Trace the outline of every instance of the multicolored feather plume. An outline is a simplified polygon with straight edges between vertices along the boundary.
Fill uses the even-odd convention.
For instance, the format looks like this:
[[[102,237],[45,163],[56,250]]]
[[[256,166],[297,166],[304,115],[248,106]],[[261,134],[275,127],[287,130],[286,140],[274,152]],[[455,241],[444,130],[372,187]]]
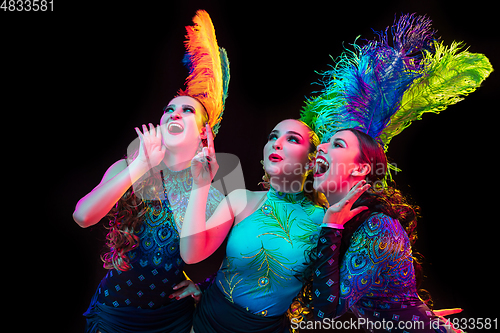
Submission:
[[[465,96],[477,89],[493,70],[491,63],[485,55],[463,51],[463,42],[454,42],[449,46],[435,42],[435,53],[426,52],[423,61],[426,65],[427,74],[419,79],[404,93],[400,108],[380,135],[381,140],[386,148],[392,138],[410,125],[412,121],[421,119],[423,113],[428,112],[438,113],[451,105],[463,100]]]
[[[366,133],[384,145],[386,150],[389,142],[413,121],[419,119],[424,112],[438,112],[463,99],[462,97],[475,90],[493,69],[487,58],[481,54],[475,54],[464,51],[460,52],[462,43],[453,43],[448,48],[433,37],[435,33],[431,28],[431,22],[426,16],[403,15],[391,28],[377,34],[378,38],[363,45],[352,44],[354,50],[345,50],[330,71],[324,72],[320,83],[324,88],[317,97],[307,99],[300,118],[315,131],[324,143],[339,129],[348,128],[355,128]],[[392,46],[390,45],[388,35],[390,29],[392,37]]]
[[[218,46],[215,33],[214,27],[208,13],[203,10],[198,10],[195,17],[193,18],[194,26],[186,26],[187,33],[185,42],[186,52],[183,62],[189,70],[189,75],[186,80],[186,89],[178,92],[179,95],[187,95],[195,98],[201,102],[207,111],[209,119],[209,124],[216,135],[220,126],[226,98],[227,98],[229,81],[230,77],[229,70],[229,62],[226,50]]]
[[[388,28],[383,32],[377,33],[378,39],[368,42],[363,46],[352,44],[353,50],[346,49],[338,59],[332,69],[323,73],[322,83],[324,88],[320,96],[306,101],[306,106],[302,112],[302,119],[316,130],[325,142],[337,130],[343,128],[355,128],[377,138],[389,122],[392,116],[399,108],[403,94],[415,80],[421,77],[425,71],[422,62],[422,50],[431,50],[433,42],[433,32],[430,28],[430,20],[424,16],[416,16],[412,14],[401,17],[391,29],[392,45],[389,45]],[[314,119],[315,125],[309,122]]]

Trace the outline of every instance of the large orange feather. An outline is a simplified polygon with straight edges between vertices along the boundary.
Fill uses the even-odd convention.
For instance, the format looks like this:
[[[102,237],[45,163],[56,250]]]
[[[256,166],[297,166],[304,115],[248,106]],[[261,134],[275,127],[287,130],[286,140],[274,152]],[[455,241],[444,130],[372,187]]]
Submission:
[[[187,33],[185,42],[186,50],[186,56],[188,57],[190,73],[186,80],[186,90],[179,90],[179,95],[187,95],[195,98],[203,104],[208,114],[209,120],[209,124],[216,134],[220,122],[222,118],[222,114],[224,107],[224,101],[227,94],[224,89],[227,85],[229,79],[228,68],[222,68],[221,63],[221,57],[224,57],[223,62],[228,64],[225,50],[220,50],[216,39],[215,30],[210,17],[207,12],[203,10],[198,10],[193,20],[194,26],[186,26]]]

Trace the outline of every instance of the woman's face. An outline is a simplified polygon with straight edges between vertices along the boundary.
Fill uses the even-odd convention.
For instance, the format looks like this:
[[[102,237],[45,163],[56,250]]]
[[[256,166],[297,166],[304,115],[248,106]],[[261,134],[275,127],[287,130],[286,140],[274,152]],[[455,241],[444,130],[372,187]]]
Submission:
[[[349,190],[351,186],[352,177],[360,167],[360,164],[355,162],[359,153],[359,142],[355,134],[348,130],[340,131],[333,135],[327,143],[320,144],[317,148],[317,152],[314,170],[314,187],[316,190],[326,194],[334,192]]]
[[[308,163],[308,155],[310,147],[309,138],[309,129],[303,124],[297,120],[289,119],[283,121],[276,125],[268,137],[268,141],[263,150],[264,160],[264,167],[266,171],[271,177],[276,176],[282,177],[291,176],[290,178],[297,178],[304,175],[306,171],[305,167]]]
[[[200,102],[193,98],[188,96],[178,96],[171,100],[165,110],[165,112],[160,121],[163,144],[170,150],[176,147],[182,147],[194,145],[198,147],[201,141],[200,134],[204,127],[203,120],[206,116],[206,111]]]

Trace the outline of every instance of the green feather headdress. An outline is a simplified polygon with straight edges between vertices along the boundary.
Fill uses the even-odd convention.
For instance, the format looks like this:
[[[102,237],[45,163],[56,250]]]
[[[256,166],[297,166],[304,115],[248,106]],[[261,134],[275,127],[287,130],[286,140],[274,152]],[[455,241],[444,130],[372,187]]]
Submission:
[[[361,46],[354,43],[352,51],[346,49],[338,59],[332,69],[322,73],[322,79],[320,83],[323,87],[317,96],[307,99],[300,118],[315,131],[324,143],[338,130],[344,128],[355,128],[371,136],[382,144],[386,150],[391,139],[414,121],[420,119],[425,112],[439,112],[459,101],[479,87],[481,83],[494,70],[485,55],[461,51],[462,43],[453,43],[448,47],[436,40],[433,36],[435,32],[430,29],[431,22],[427,17],[411,15],[403,15],[390,29],[392,36],[392,47],[388,41],[388,28],[383,32],[378,32],[378,38]]]
[[[463,42],[453,42],[450,46],[446,46],[442,43],[435,42],[435,53],[426,52],[423,60],[426,65],[427,74],[418,79],[403,95],[399,110],[391,117],[391,121],[381,133],[380,138],[386,148],[393,137],[409,126],[413,120],[420,120],[423,114],[427,112],[437,113],[462,100],[470,93],[474,92],[493,70],[492,66],[485,54],[471,53],[466,50],[462,51]]]

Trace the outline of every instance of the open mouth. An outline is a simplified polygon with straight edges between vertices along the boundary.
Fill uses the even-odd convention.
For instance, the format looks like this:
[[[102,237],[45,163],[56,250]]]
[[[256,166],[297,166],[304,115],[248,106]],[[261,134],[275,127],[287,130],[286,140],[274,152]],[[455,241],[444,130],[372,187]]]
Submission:
[[[273,153],[274,154],[270,154],[269,159],[272,162],[278,162],[283,160],[283,159],[280,155]]]
[[[330,166],[328,162],[324,157],[320,156],[317,158],[316,158],[314,170],[314,176],[320,176],[326,173],[328,170]]]
[[[178,134],[183,132],[184,130],[183,126],[177,123],[173,122],[169,124],[167,129],[169,133],[174,134]]]

